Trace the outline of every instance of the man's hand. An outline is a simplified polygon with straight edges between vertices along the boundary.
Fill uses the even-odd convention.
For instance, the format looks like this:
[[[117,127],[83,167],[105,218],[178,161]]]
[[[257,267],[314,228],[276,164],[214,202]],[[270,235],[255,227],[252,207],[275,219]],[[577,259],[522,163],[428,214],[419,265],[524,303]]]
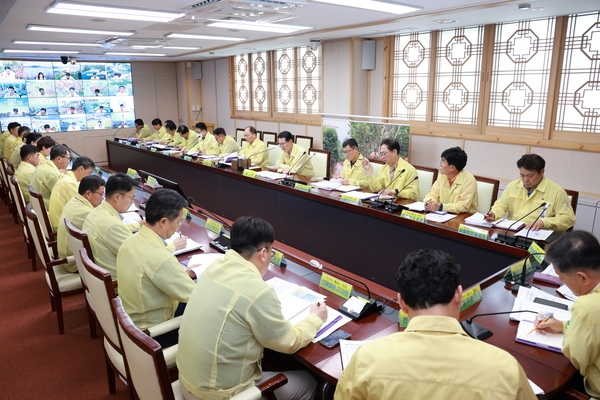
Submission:
[[[540,321],[536,320],[534,323],[535,326],[540,333],[545,334],[546,332],[555,333],[559,333],[563,332],[563,322],[554,318],[550,318],[545,321]]]
[[[372,176],[373,170],[372,172],[371,165],[371,164],[367,158],[363,158],[362,162],[362,166],[365,170],[367,172],[367,176]]]
[[[341,180],[342,185],[348,185],[349,183],[349,179],[347,178],[345,178]]]
[[[195,273],[192,269],[192,268],[194,268],[189,266],[184,268],[185,271],[191,279],[196,279],[197,277]]]
[[[491,211],[485,214],[485,221],[487,222],[491,222],[495,220],[496,218],[495,214]]]
[[[187,245],[187,239],[189,239],[185,236],[183,236],[176,238],[173,242],[174,247],[175,245],[176,250],[180,250],[185,248]]]
[[[537,231],[543,228],[544,226],[544,224],[542,220],[540,219],[535,222],[535,223],[527,225],[525,228],[525,229],[529,229],[532,231]]]
[[[315,314],[317,316],[324,322],[327,320],[327,310],[325,302],[321,302],[313,303],[311,307],[310,312],[311,314]]]
[[[425,210],[428,211],[433,212],[438,211],[440,207],[440,203],[438,203],[432,200],[427,200],[424,205]]]

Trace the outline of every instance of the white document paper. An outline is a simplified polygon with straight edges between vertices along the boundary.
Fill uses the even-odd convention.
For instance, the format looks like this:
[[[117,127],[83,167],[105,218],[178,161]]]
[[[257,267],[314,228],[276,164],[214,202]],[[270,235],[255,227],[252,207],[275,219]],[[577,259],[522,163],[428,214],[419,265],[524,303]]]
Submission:
[[[426,210],[425,209],[424,202],[416,202],[408,204],[405,205],[409,210],[414,211],[418,211],[422,212]]]
[[[173,251],[172,254],[176,256],[177,255],[196,250],[201,248],[202,246],[198,243],[188,237],[186,244],[186,247],[182,249]],[[180,234],[176,231],[170,238],[166,240],[167,244],[171,244],[176,238],[180,237]]]
[[[311,185],[317,188],[327,190],[334,190],[342,185],[341,179],[332,179],[328,181],[324,180],[319,182],[315,182],[311,183]]]
[[[220,253],[202,253],[200,254],[196,254],[191,257],[190,258],[187,265],[193,270],[197,278],[201,276],[205,269],[217,259],[222,259],[224,255]]]
[[[277,277],[267,280],[266,283],[274,289],[281,303],[282,311],[284,317],[291,322],[300,314],[307,315],[313,303],[325,301],[326,296],[311,290],[306,287],[287,282]]]
[[[275,180],[282,179],[286,177],[286,174],[269,171],[259,171],[258,173],[257,171],[257,176],[267,179]]]
[[[520,287],[512,309],[513,313],[510,314],[510,319],[515,321],[528,320],[535,318],[536,313],[550,312],[554,314],[554,318],[562,321],[569,320],[571,316],[570,310],[573,303],[572,301],[553,296],[533,287],[529,288],[524,287]],[[565,310],[533,302],[535,298],[540,298],[567,305],[569,310]],[[525,311],[523,310],[533,311],[533,313],[527,312],[516,313],[516,311]]]
[[[478,212],[465,219],[464,223],[471,225],[479,226],[487,228],[491,228],[493,227],[501,229],[507,229],[510,227],[510,231],[516,231],[522,228],[525,224],[521,221],[520,221],[513,225],[516,221],[503,218],[496,219],[495,221],[489,222],[485,221],[485,217],[484,214]]]
[[[577,300],[578,296],[577,296],[564,284],[558,288],[557,291],[559,293],[565,297],[567,299],[573,301]]]
[[[141,216],[136,212],[127,212],[121,214],[122,218],[122,222],[126,224],[136,222],[138,222],[142,220]]]
[[[139,211],[139,210],[138,206],[137,208],[133,202],[127,211],[128,212],[135,212]]]
[[[428,221],[441,223],[446,222],[457,217],[457,215],[448,213],[442,214],[437,213],[433,212],[434,213],[430,213],[426,214],[426,220]]]
[[[367,340],[359,341],[352,340],[348,340],[340,339],[340,353],[342,366],[342,370],[345,369],[350,362],[354,354],[362,344],[368,342]]]
[[[325,321],[318,332],[316,337],[314,338],[312,342],[315,343],[321,340],[329,335],[349,322],[352,319],[331,308],[327,305],[328,316],[327,321]],[[307,310],[302,315],[297,316],[295,320],[289,321],[293,324],[300,321],[308,316],[309,310]],[[333,323],[339,316],[339,320]],[[331,327],[327,325],[332,324]],[[324,330],[325,326],[328,328]]]
[[[542,395],[546,393],[539,387],[539,386],[529,379],[528,380],[530,385],[535,395]]]
[[[375,193],[365,192],[352,191],[352,192],[347,193],[347,196],[354,197],[364,201],[370,199],[378,197],[379,195]]]
[[[514,236],[517,237],[526,237],[533,240],[545,241],[553,232],[552,230],[541,229],[537,231],[523,229],[515,234]]]
[[[522,343],[554,351],[561,351],[564,337],[564,333],[553,333],[547,332],[543,334],[534,328],[534,323],[531,319],[527,320],[523,319],[519,323],[516,336],[516,341]]]

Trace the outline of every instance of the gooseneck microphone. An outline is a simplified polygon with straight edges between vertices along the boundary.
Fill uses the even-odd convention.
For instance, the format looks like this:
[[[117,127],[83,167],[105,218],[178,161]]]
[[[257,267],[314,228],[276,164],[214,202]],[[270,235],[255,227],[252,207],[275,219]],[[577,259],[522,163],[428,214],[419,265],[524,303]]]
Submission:
[[[384,191],[388,189],[395,181],[397,179],[405,172],[405,169],[402,169],[390,182],[390,183],[383,188],[380,192],[376,198],[376,199],[371,202],[371,207],[374,208],[378,209],[384,207],[389,202],[387,201],[381,201],[380,199]]]
[[[480,340],[484,340],[492,336],[493,334],[491,331],[481,325],[473,322],[473,319],[483,316],[499,315],[503,314],[522,313],[528,312],[537,314],[537,311],[527,310],[521,310],[519,311],[507,311],[488,313],[477,314],[470,318],[460,322],[460,324],[464,331],[471,337]]]
[[[305,184],[305,182],[290,178],[290,174],[292,170],[302,159],[307,152],[305,150],[300,157],[296,160],[295,161],[289,169],[284,178],[280,182],[279,180],[279,184],[292,187],[296,184]]]
[[[504,234],[498,234],[495,241],[512,246],[524,248],[525,244],[521,245],[519,242],[519,237],[511,236],[508,235],[509,230],[516,224],[521,221],[525,218],[541,208],[546,206],[546,202],[542,202],[539,206],[535,208],[531,211],[520,218],[516,220],[510,225],[509,225]]]
[[[545,255],[545,253],[539,253],[535,252],[537,253],[532,253],[524,260],[519,281],[520,282],[514,282],[512,287],[511,290],[517,292],[518,292],[519,288],[522,287],[528,288],[532,286],[532,285],[526,282],[527,276],[527,261],[528,261],[533,257],[537,256],[538,255]],[[543,259],[542,264],[546,261],[544,260]],[[530,264],[531,266],[531,262],[530,260]]]
[[[195,140],[191,143],[186,145],[181,148],[182,155],[182,157],[184,152],[191,149],[199,142],[200,138],[200,136],[196,136]]]
[[[122,129],[124,128],[124,126],[120,126],[114,133],[112,137],[112,141],[118,142],[120,138],[116,138],[117,133]]]
[[[216,221],[220,223],[227,229],[231,229],[231,227],[223,220],[220,217],[213,213],[209,211],[199,203],[193,198],[190,195],[187,199],[189,203],[193,204],[200,208],[198,212],[216,220]]]

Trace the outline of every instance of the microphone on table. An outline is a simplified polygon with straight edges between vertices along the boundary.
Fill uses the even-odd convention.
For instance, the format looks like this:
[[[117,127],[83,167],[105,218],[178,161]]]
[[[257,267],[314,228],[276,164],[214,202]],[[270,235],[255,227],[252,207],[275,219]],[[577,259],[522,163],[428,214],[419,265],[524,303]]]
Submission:
[[[528,239],[530,233],[533,226],[542,216],[545,212],[551,205],[551,203],[547,203],[541,211],[535,220],[532,222],[527,230],[524,240],[524,244],[522,245],[526,248],[530,248],[529,247],[533,241]]]
[[[122,129],[123,129],[124,126],[120,126],[115,132],[112,137],[112,141],[118,142],[120,138],[117,138],[115,137],[118,132]]]
[[[405,206],[401,205],[391,202],[389,202],[389,203],[385,205],[385,209],[389,212],[391,213],[396,212],[399,210],[409,209]],[[418,176],[415,176],[412,180],[403,187],[398,193],[400,193],[404,190],[415,181],[418,180]]]
[[[460,324],[463,329],[469,336],[478,340],[484,340],[492,336],[493,334],[491,331],[479,324],[472,322],[475,318],[482,316],[499,315],[503,314],[522,313],[528,312],[538,314],[538,311],[526,310],[521,310],[519,311],[508,311],[488,313],[477,314],[472,317],[460,322]]]
[[[189,203],[193,204],[200,208],[199,213],[205,215],[214,219],[218,222],[222,224],[226,229],[231,229],[230,225],[228,224],[218,216],[215,214],[209,211],[199,203],[193,198],[190,195],[187,199]]]
[[[508,226],[504,234],[498,234],[495,241],[509,245],[517,247],[521,247],[518,242],[519,237],[511,236],[508,235],[509,230],[516,224],[521,221],[525,218],[539,209],[546,206],[546,202],[542,202],[539,206],[535,208],[531,211],[515,221]]]
[[[300,157],[295,161],[289,169],[285,176],[279,183],[280,184],[293,187],[296,184],[304,184],[306,183],[292,178],[290,178],[290,174],[293,168],[301,161],[303,157],[308,152],[304,151]]]
[[[383,308],[381,304],[378,304],[376,300],[371,298],[371,293],[367,285],[363,282],[337,271],[326,267],[316,260],[310,260],[310,265],[315,268],[331,272],[363,285],[367,292],[368,300],[357,296],[353,296],[343,305],[338,308],[338,311],[354,320],[358,320],[375,313],[381,312]],[[361,311],[347,307],[347,303],[351,301],[354,302],[358,301],[365,303]]]
[[[392,185],[398,177],[399,178],[405,171],[405,169],[402,169],[390,182],[389,184],[382,189],[378,195],[375,200],[371,201],[371,207],[376,209],[384,207],[387,203],[387,201],[381,201],[380,199],[382,195],[382,193]]]
[[[218,237],[210,242],[209,245],[214,248],[223,253],[224,253],[231,248],[231,242],[230,238],[226,236],[221,232]],[[191,196],[187,198],[188,202],[195,205],[200,208],[198,212],[205,215],[210,218],[212,218],[223,225],[226,229],[230,230],[231,228],[227,223],[215,214],[209,211],[200,204],[194,199]]]
[[[246,163],[246,168],[250,168],[252,163],[252,162],[251,158],[256,155],[271,151],[271,150],[275,149],[275,147],[271,147],[261,151],[256,152],[244,158],[239,158],[238,156],[238,170],[243,170],[244,168],[244,164],[243,160],[248,160]],[[239,152],[241,149],[238,152],[239,155]]]
[[[182,156],[183,158],[183,153],[188,150],[192,148],[199,142],[200,136],[197,136],[193,142],[181,148]]]
[[[532,285],[526,282],[527,268],[527,261],[533,257],[537,255],[545,255],[545,253],[532,253],[528,256],[527,256],[523,263],[520,278],[518,282],[512,282],[512,291],[518,292],[519,288],[520,287],[530,288]],[[545,262],[546,266],[548,264],[544,259],[541,264],[542,268]],[[531,261],[530,264],[531,266]]]

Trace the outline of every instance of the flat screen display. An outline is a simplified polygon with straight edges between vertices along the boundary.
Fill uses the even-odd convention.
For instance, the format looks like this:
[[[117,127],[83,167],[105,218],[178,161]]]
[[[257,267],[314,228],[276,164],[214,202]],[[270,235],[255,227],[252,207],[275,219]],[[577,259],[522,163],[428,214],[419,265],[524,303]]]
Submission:
[[[134,127],[135,115],[134,111],[133,90],[130,63],[119,63],[83,62],[74,64],[58,62],[0,60],[0,121],[4,131],[9,122],[17,122],[37,132],[55,132]]]

